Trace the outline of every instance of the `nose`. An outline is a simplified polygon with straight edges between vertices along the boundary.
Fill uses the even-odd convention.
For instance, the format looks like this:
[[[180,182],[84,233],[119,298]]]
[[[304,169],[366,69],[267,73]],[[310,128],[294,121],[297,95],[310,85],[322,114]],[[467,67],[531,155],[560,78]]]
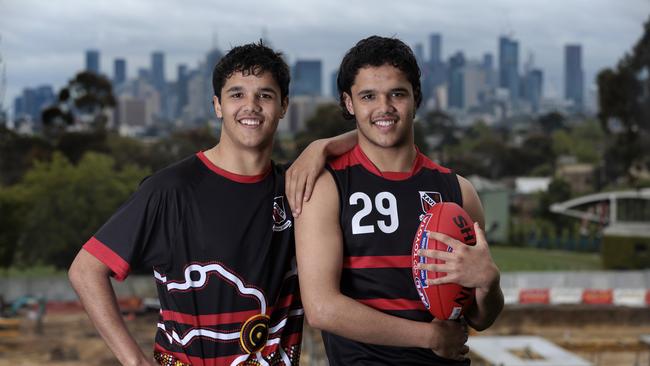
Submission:
[[[260,101],[257,95],[254,94],[250,95],[246,98],[245,109],[246,111],[255,112],[261,112],[262,107],[261,109]]]
[[[378,98],[379,99],[379,103],[380,111],[384,113],[392,113],[396,111],[395,107],[393,103],[393,101],[389,95],[383,95]]]

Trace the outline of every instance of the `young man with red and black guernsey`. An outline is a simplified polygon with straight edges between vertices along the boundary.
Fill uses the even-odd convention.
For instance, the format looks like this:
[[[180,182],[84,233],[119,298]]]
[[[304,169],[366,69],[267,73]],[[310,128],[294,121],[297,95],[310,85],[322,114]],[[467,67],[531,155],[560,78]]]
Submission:
[[[464,207],[474,221],[483,224],[483,211],[476,192],[467,180],[438,165],[419,152],[414,144],[413,119],[421,100],[420,71],[409,47],[397,39],[373,36],[361,41],[346,54],[340,66],[337,82],[344,114],[349,119],[356,119],[359,143],[354,149],[330,162],[327,170],[318,177],[310,202],[305,202],[302,213],[296,220],[296,243],[301,292],[307,320],[311,325],[321,329],[330,365],[435,365],[468,364],[467,329],[463,322],[434,320],[420,300],[413,282],[411,267],[411,245],[421,218],[431,206],[442,201],[455,202]],[[447,272],[447,276],[430,283],[453,282],[476,289],[476,302],[465,315],[465,322],[480,331],[491,325],[503,307],[503,297],[499,284],[499,272],[491,257],[480,225],[475,224],[478,239],[475,247],[467,246],[439,233],[429,233],[431,238],[444,241],[455,249],[452,253],[431,251],[423,254],[445,260],[447,264],[437,267],[432,265],[425,269]]]
[[[279,54],[259,43],[235,47],[215,67],[213,78],[215,112],[222,121],[220,142],[212,148],[185,159],[158,172],[146,179],[132,196],[82,248],[69,270],[70,279],[94,325],[121,363],[125,365],[152,365],[153,359],[145,355],[128,332],[120,315],[109,279],[110,274],[122,281],[133,267],[153,268],[161,308],[155,341],[154,362],[163,365],[236,365],[248,361],[263,365],[298,365],[303,319],[297,281],[292,217],[285,195],[284,168],[270,161],[274,134],[288,104],[289,69]],[[310,154],[342,153],[354,145],[354,135],[346,138],[320,141]]]

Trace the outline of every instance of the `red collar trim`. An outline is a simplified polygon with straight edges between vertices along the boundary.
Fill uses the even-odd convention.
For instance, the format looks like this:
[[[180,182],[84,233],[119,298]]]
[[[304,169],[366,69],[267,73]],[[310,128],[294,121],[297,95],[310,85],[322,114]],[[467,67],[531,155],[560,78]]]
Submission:
[[[233,181],[240,183],[247,183],[247,184],[260,182],[268,176],[271,171],[271,164],[268,168],[264,173],[257,175],[242,175],[230,172],[223,169],[217,166],[210,161],[205,155],[203,151],[199,151],[196,155],[204,164],[208,168],[217,174],[226,178]]]
[[[424,157],[416,147],[416,158],[412,167],[409,172],[398,172],[380,171],[376,165],[366,156],[358,143],[353,150],[352,153],[354,160],[358,161],[366,170],[376,175],[389,180],[398,181],[409,179],[416,174],[423,168],[425,161]]]

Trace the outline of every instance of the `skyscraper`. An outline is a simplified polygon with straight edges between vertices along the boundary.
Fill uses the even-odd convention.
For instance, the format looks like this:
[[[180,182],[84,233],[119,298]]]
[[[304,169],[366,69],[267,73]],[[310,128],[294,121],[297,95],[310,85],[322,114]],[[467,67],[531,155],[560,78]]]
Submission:
[[[575,45],[565,45],[565,65],[564,69],[565,89],[565,98],[572,101],[577,111],[582,110],[584,103],[584,75],[582,65],[581,45],[577,44]]]
[[[518,54],[518,42],[506,36],[501,36],[499,39],[499,86],[508,90],[510,95],[510,100],[516,100],[519,95]]]
[[[321,85],[322,81],[322,64],[321,60],[297,60],[292,70],[292,76],[291,91],[294,96],[303,95],[318,96],[322,96],[322,89]]]
[[[99,74],[100,70],[100,61],[99,59],[100,55],[98,50],[86,50],[85,56],[86,60],[85,66],[85,70],[91,72],[98,74]]]
[[[448,102],[450,107],[454,107],[460,109],[464,109],[464,88],[463,69],[466,63],[464,54],[460,51],[458,51],[449,59],[448,80]]]
[[[164,53],[160,51],[156,51],[152,53],[151,58],[152,65],[151,68],[151,81],[153,85],[159,92],[163,91],[165,85],[164,64]]]
[[[429,35],[430,51],[430,56],[429,61],[435,65],[441,63],[442,55],[441,53],[442,49],[442,41],[440,33],[433,33]]]
[[[114,60],[114,73],[113,82],[115,86],[121,85],[122,84],[126,81],[127,77],[126,70],[126,60],[121,58],[119,58]]]
[[[423,44],[418,42],[414,46],[414,54],[416,58],[418,64],[421,69],[422,69],[425,61],[424,58],[424,51]]]
[[[330,75],[330,85],[331,91],[330,95],[336,100],[338,101],[340,96],[339,95],[337,82],[338,74],[338,70],[334,70]]]
[[[543,89],[543,71],[539,69],[531,69],[526,73],[525,82],[525,96],[531,105],[532,111],[534,112],[538,112]]]

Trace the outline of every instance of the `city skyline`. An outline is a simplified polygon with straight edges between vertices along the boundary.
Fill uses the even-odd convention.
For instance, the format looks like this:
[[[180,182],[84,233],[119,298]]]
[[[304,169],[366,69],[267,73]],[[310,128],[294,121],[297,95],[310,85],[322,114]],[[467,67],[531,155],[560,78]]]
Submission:
[[[468,6],[468,1],[450,3],[417,1],[405,7],[382,1],[367,10],[361,5],[349,4],[339,9],[331,3],[315,2],[311,10],[293,6],[290,2],[280,1],[270,5],[259,2],[221,6],[205,1],[188,4],[161,2],[160,8],[169,10],[169,15],[162,11],[157,18],[147,15],[157,3],[147,2],[129,3],[111,2],[83,3],[69,0],[66,10],[49,3],[13,2],[0,0],[0,12],[8,15],[0,28],[0,53],[7,64],[7,91],[3,105],[7,108],[23,88],[49,84],[57,90],[84,67],[84,52],[88,49],[100,50],[100,71],[111,77],[114,58],[127,59],[128,76],[136,75],[139,68],[150,66],[152,51],[165,52],[165,79],[174,80],[178,63],[194,67],[214,45],[226,52],[231,46],[259,39],[265,32],[272,45],[286,53],[289,65],[300,59],[320,59],[323,63],[323,75],[329,75],[337,66],[344,52],[361,38],[374,33],[387,36],[397,36],[413,47],[418,43],[424,44],[423,55],[430,56],[429,37],[432,32],[441,34],[441,59],[446,60],[460,49],[469,60],[480,60],[485,52],[494,55],[494,62],[498,63],[498,40],[501,35],[510,35],[519,45],[519,70],[531,51],[535,54],[535,66],[544,71],[544,96],[563,98],[564,92],[564,47],[568,44],[580,44],[582,48],[586,93],[593,84],[596,73],[604,67],[613,67],[641,35],[642,25],[650,10],[650,2],[634,0],[623,3],[611,1],[572,1],[568,3],[531,1],[523,5],[511,0],[502,0]],[[323,78],[323,94],[330,95],[329,82]],[[295,27],[284,24],[289,16]],[[283,12],[288,13],[285,17],[272,16]],[[458,19],[477,19],[458,23]]]

